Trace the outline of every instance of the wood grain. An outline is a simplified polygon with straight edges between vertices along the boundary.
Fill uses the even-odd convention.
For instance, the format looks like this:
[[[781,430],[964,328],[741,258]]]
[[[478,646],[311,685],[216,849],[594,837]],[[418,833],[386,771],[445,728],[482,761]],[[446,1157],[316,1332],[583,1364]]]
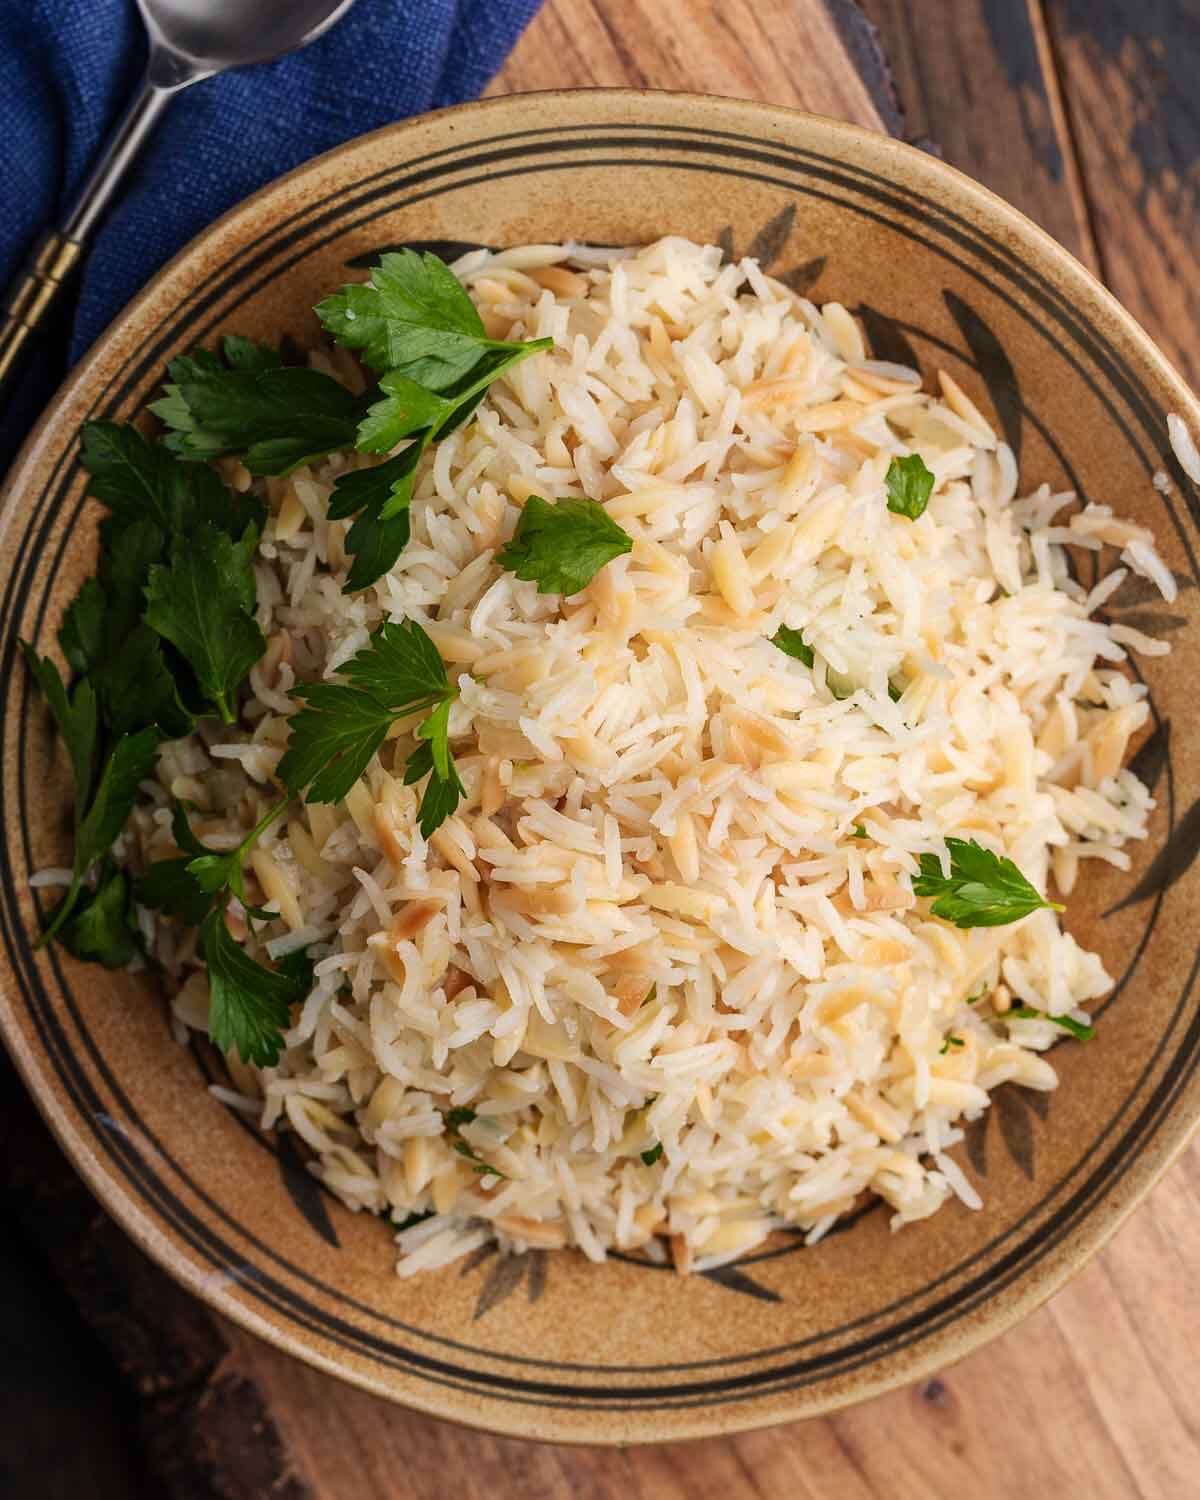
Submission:
[[[1011,0],[859,0],[878,28],[891,67],[908,137],[934,146],[947,161],[969,172],[1028,214],[1094,271],[1099,263],[1083,187],[1039,3]]]
[[[621,1452],[532,1445],[475,1434],[406,1413],[322,1376],[212,1317],[146,1260],[100,1214],[42,1131],[27,1123],[27,1138],[8,1144],[9,1176],[20,1167],[24,1217],[128,1380],[141,1390],[145,1442],[169,1500],[364,1500],[508,1500],[745,1500],[788,1496],[803,1500],[1074,1500],[1179,1500],[1200,1493],[1200,1389],[1194,1356],[1200,1333],[1200,1148],[1195,1144],[1102,1256],[1023,1326],[936,1379],[822,1421],[725,1440]],[[1200,304],[1188,249],[1197,245],[1198,15],[1196,3],[1095,4],[1090,0],[1051,0],[1048,31],[1034,0],[862,0],[890,52],[910,135],[936,137],[948,159],[985,180],[1107,275],[1126,302],[1194,375],[1200,360]],[[492,92],[621,83],[755,97],[896,128],[895,106],[879,73],[869,85],[848,63],[847,0],[547,0]],[[1165,49],[1154,45],[1155,24],[1178,26]]]
[[[1200,226],[1200,2],[1192,0],[1046,0],[1050,37],[1062,77],[1068,116],[1095,229],[1101,276],[1127,308],[1145,325],[1195,388],[1200,386],[1200,284],[1197,268]]]
[[[825,0],[719,0],[715,5],[688,0],[549,0],[529,27],[488,93],[510,93],[541,89],[620,85],[721,94],[795,106],[881,129],[894,122],[894,106],[881,90],[881,72],[876,75],[874,95],[859,66],[852,64],[844,37],[849,23],[843,7],[826,5]]]

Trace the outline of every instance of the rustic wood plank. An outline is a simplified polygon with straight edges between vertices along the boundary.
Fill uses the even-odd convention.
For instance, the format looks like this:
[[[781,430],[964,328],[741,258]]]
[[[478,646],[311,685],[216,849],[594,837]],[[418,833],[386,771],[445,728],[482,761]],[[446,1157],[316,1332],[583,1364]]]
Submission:
[[[398,1500],[488,1500],[518,1492],[528,1500],[736,1500],[788,1494],[803,1500],[956,1500],[965,1492],[984,1500],[1023,1500],[1057,1491],[1105,1500],[1181,1500],[1200,1468],[1192,1356],[1200,1267],[1191,1250],[1200,1216],[1200,1146],[1194,1147],[1107,1253],[1022,1327],[940,1377],[823,1421],[723,1440],[621,1452],[530,1444],[478,1434],[407,1413],[330,1380],[208,1314],[105,1220],[45,1136],[40,1143],[21,1137],[25,1187],[43,1206],[28,1218],[125,1374],[143,1392],[146,1437],[170,1500],[218,1494],[225,1500],[360,1500],[363,1495],[387,1495]]]
[[[1047,18],[1094,223],[1102,278],[1156,338],[1194,387],[1200,387],[1200,279],[1195,272],[1200,226],[1200,3],[1188,0],[1047,0]]]
[[[858,0],[880,31],[883,49],[889,59],[908,138],[935,145],[948,162],[969,172],[1033,218],[1094,271],[1098,264],[1083,188],[1038,0],[878,0]]]
[[[800,107],[881,129],[894,122],[894,107],[887,98],[882,67],[874,75],[875,97],[860,70],[849,62],[845,36],[853,31],[841,0],[733,0],[699,4],[696,0],[548,0],[524,35],[488,93],[511,93],[542,89],[621,85],[723,94]],[[861,50],[868,42],[859,34],[854,45]]]
[[[1200,1260],[1192,1252],[1200,1219],[1200,1145],[1196,1145],[1138,1212],[1110,1249],[1028,1322],[938,1378],[825,1420],[722,1440],[618,1452],[539,1445],[475,1434],[400,1411],[362,1393],[334,1388],[328,1380],[234,1329],[224,1330],[230,1352],[225,1369],[267,1393],[285,1447],[323,1500],[355,1500],[363,1494],[387,1494],[405,1500],[493,1500],[497,1494],[519,1493],[527,1500],[618,1500],[740,1500],[787,1495],[807,1500],[1025,1500],[1055,1493],[1098,1500],[1178,1500],[1194,1491],[1200,1468],[1200,1403],[1193,1358],[1200,1293]]]

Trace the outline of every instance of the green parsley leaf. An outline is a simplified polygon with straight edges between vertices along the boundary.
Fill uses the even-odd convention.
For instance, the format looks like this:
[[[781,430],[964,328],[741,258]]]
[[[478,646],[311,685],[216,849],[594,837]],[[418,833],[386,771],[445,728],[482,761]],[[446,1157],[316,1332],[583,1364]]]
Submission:
[[[452,1129],[456,1130],[462,1125],[474,1121],[477,1117],[476,1111],[471,1107],[461,1106],[450,1109],[445,1118],[447,1125]]]
[[[279,960],[276,965],[276,972],[286,976],[295,988],[294,1000],[302,1001],[307,999],[315,985],[315,961],[308,948],[294,950]]]
[[[199,926],[212,907],[213,899],[210,893],[201,888],[189,869],[193,856],[185,855],[156,861],[134,882],[134,898],[141,905],[181,919],[187,926]]]
[[[418,820],[423,837],[428,839],[436,829],[455,809],[465,790],[450,757],[446,727],[449,704],[447,700],[417,728],[417,736],[421,741],[407,759],[404,779],[404,785],[413,785],[428,775],[429,779],[419,807]],[[446,770],[439,769],[438,760],[443,761]]]
[[[261,836],[286,810],[291,798],[285,797],[271,807],[233,850],[223,852],[213,851],[196,841],[189,831],[187,836],[195,852],[187,866],[187,871],[201,891],[213,896],[230,890],[251,914],[266,920],[277,915],[248,905],[243,876],[243,866],[248,853]],[[177,806],[176,817],[181,812]]]
[[[172,835],[178,848],[192,856],[200,856],[211,852],[192,832],[188,817],[188,806],[181,801],[176,800],[172,816]]]
[[[867,839],[869,835],[865,826],[861,824],[856,824],[853,832],[851,836],[856,839]]]
[[[327,510],[330,521],[357,516],[346,537],[346,550],[354,558],[343,591],[350,593],[365,587],[390,570],[407,544],[411,530],[410,509],[417,466],[428,442],[428,434],[421,434],[400,453],[378,465],[344,474],[336,481]]]
[[[72,670],[79,674],[85,674],[103,658],[104,625],[107,603],[105,595],[96,577],[89,577],[82,585],[73,602],[68,606],[58,633],[59,644],[65,658]]]
[[[1092,1040],[1096,1033],[1094,1027],[1078,1021],[1068,1015],[1052,1015],[1027,1005],[1021,1005],[1012,1008],[1001,1016],[1002,1020],[1021,1019],[1030,1019],[1045,1020],[1067,1031],[1078,1040],[1082,1042]]]
[[[236,895],[248,915],[263,920],[273,919],[277,914],[249,905],[245,891],[243,868],[247,854],[264,832],[286,810],[290,799],[285,797],[275,804],[245,836],[235,849],[223,852],[211,850],[193,835],[183,803],[176,803],[172,821],[173,836],[183,855],[156,862],[135,884],[135,897],[141,904],[183,918],[189,925],[198,926],[215,904],[225,905],[226,892]],[[295,967],[284,960],[278,967],[282,971],[292,973]]]
[[[455,768],[451,764],[448,775],[440,776],[436,770],[431,774],[420,803],[418,815],[418,823],[423,837],[428,840],[436,830],[454,811],[465,790]]]
[[[80,804],[76,804],[76,820],[73,877],[65,897],[39,939],[37,946],[41,947],[60,930],[74,907],[90,869],[111,847],[131,813],[139,784],[151,776],[156,764],[160,733],[152,726],[133,734],[122,735],[116,742],[101,772],[87,814],[81,817]],[[85,682],[77,693],[88,687]]]
[[[474,304],[451,270],[436,255],[401,251],[386,254],[372,271],[369,283],[346,286],[317,306],[316,311],[326,329],[343,345],[358,350],[366,363],[384,374],[383,389],[393,377],[429,392],[446,393],[446,412],[431,426],[448,431],[447,419],[513,363],[553,344],[547,339],[511,343],[489,339]],[[360,436],[360,446],[370,446],[372,429]],[[400,397],[404,386],[396,384],[389,393]],[[374,420],[384,423],[382,412]]]
[[[116,642],[90,673],[108,725],[114,734],[133,732],[149,724],[157,724],[166,738],[182,738],[194,729],[194,717],[181,701],[176,677],[166,663],[159,636],[146,624],[138,624],[122,641]]]
[[[109,507],[113,519],[102,535],[107,544],[113,531],[138,521],[153,521],[164,535],[188,533],[198,525],[209,524],[241,534],[252,520],[260,527],[266,513],[257,497],[237,495],[226,487],[216,471],[206,466],[181,462],[168,447],[144,438],[134,426],[92,421],[83,427],[81,459],[90,476],[89,493]]]
[[[289,745],[278,767],[278,777],[293,795],[300,795],[307,786],[307,802],[338,802],[344,799],[384,742],[388,731],[397,716],[372,694],[350,686],[323,683],[301,684],[292,690],[292,695],[304,700],[304,707],[291,717]]]
[[[346,662],[341,671],[355,686],[369,691],[393,713],[409,712],[453,695],[446,668],[431,638],[415,620],[385,622],[373,634],[368,645]]]
[[[322,302],[315,309],[325,329],[342,345],[360,351],[365,362],[380,371],[418,365],[408,371],[411,377],[433,386],[437,373],[417,361],[453,367],[460,359],[469,370],[477,357],[475,345],[486,337],[482,320],[465,289],[443,261],[433,254],[403,250],[383,255],[371,272],[369,284],[348,285]]]
[[[226,335],[222,341],[222,350],[227,364],[232,368],[240,370],[261,370],[281,367],[283,362],[280,352],[266,343],[258,343],[239,335]]]
[[[388,453],[407,437],[415,441],[378,470],[345,475],[337,484],[329,513],[332,520],[357,516],[345,540],[352,562],[344,588],[349,593],[366,587],[392,568],[410,536],[409,510],[416,467],[424,448],[468,419],[493,381],[530,355],[552,347],[552,339],[508,342],[487,339],[479,313],[453,273],[435,255],[401,251],[384,255],[367,285],[349,285],[317,305],[318,317],[339,342],[358,351],[381,375],[378,398],[336,400],[314,386],[302,394],[311,406],[298,428],[287,412],[261,409],[282,379],[314,372],[221,370],[213,358],[171,365],[172,385],[155,409],[174,431],[170,442],[191,457],[207,457],[244,448],[252,472],[277,473],[323,451],[355,443],[361,452]],[[243,419],[240,428],[228,411],[212,410],[219,389]],[[330,403],[335,441],[311,407]],[[253,387],[235,392],[229,377],[248,374]],[[259,397],[252,421],[243,411],[242,397]],[[321,431],[317,451],[309,434],[316,425]],[[353,437],[344,427],[353,418]],[[237,363],[227,344],[226,358]]]
[[[801,632],[785,625],[780,625],[774,636],[770,638],[771,643],[786,654],[800,661],[808,668],[813,668],[815,661],[814,650],[806,644]]]
[[[124,871],[107,861],[95,889],[59,933],[60,941],[78,959],[97,962],[110,969],[122,968],[129,964],[140,950],[133,926],[128,878]]]
[[[254,474],[281,475],[331,451],[353,446],[363,404],[334,377],[306,367],[254,364],[228,369],[192,355],[171,362],[165,397],[150,407],[171,430],[164,442],[172,452],[187,460],[207,460],[239,452],[247,468]]]
[[[946,1055],[951,1048],[962,1048],[966,1045],[964,1039],[955,1034],[950,1033],[946,1035],[939,1050],[939,1055]]]
[[[657,1142],[653,1147],[640,1153],[641,1159],[644,1165],[648,1166],[652,1166],[662,1157],[664,1148],[661,1142]]]
[[[988,987],[985,983],[974,993],[964,998],[967,1005],[975,1005],[987,995],[988,991]]]
[[[549,338],[522,344],[490,344],[482,346],[476,363],[462,378],[440,390],[419,383],[403,370],[392,370],[380,378],[380,388],[385,394],[384,399],[371,405],[356,434],[359,451],[386,452],[405,437],[425,430],[433,441],[445,436],[473,412],[487,387],[519,362],[554,345]]]
[[[164,558],[169,534],[153,519],[144,517],[118,523],[114,517],[101,526],[102,551],[99,563],[99,583],[102,588],[105,606],[103,637],[99,652],[101,659],[109,653],[114,643],[122,641],[139,624],[144,607],[144,591],[150,568]]]
[[[260,965],[233,939],[226,926],[223,906],[213,909],[202,923],[201,938],[210,991],[209,1028],[211,1039],[222,1051],[236,1050],[243,1061],[262,1066],[275,1065],[283,1048],[283,1034],[290,1021],[290,1005],[300,997],[301,986],[292,975]]]
[[[89,810],[79,825],[76,840],[75,865],[77,871],[84,872],[103,854],[107,852],[122,830],[132,810],[138,786],[153,775],[157,759],[160,736],[156,728],[148,727],[135,734],[121,736],[116,742],[101,773]]]
[[[66,745],[71,762],[77,820],[81,815],[90,793],[97,746],[98,721],[96,696],[91,684],[84,680],[69,697],[57,667],[49,657],[39,658],[30,643],[21,640],[20,646],[28,666],[47,700],[58,731]]]
[[[892,458],[886,474],[887,506],[889,511],[915,521],[925,512],[936,478],[918,454]]]
[[[211,525],[203,527],[192,538],[175,540],[171,548],[169,565],[152,567],[146,589],[146,623],[178,649],[195,672],[201,691],[227,724],[234,721],[232,698],[245,675],[266,649],[265,639],[253,615],[255,585],[252,564],[258,533],[251,527],[237,543]]]
[[[632,550],[632,538],[608,516],[602,505],[589,499],[564,499],[553,505],[532,494],[525,502],[513,539],[497,554],[496,562],[520,579],[536,582],[539,593],[575,594],[587,586],[599,570],[611,560]]]
[[[308,802],[338,802],[346,796],[384,742],[392,722],[421,708],[433,710],[416,729],[419,743],[406,764],[405,785],[430,776],[418,813],[423,836],[428,838],[457,805],[464,789],[452,762],[448,736],[448,708],[456,695],[433,641],[415,621],[387,622],[374,633],[368,646],[354,656],[342,669],[349,684],[304,684],[292,690],[306,705],[291,718],[289,746],[277,769],[281,780],[296,796],[307,786]]]
[[[449,780],[451,773],[451,757],[448,738],[448,722],[452,699],[448,697],[443,699],[424,721],[416,728],[417,739],[428,743],[430,748],[431,768],[440,780]]]
[[[1063,911],[1063,906],[1044,900],[1012,861],[983,848],[974,840],[966,841],[952,837],[945,840],[952,861],[949,877],[943,875],[940,861],[936,855],[929,853],[920,856],[920,873],[911,884],[916,896],[934,898],[931,912],[961,928],[1004,925],[1018,920],[1041,908]]]
[[[421,434],[423,441],[428,441],[437,427],[453,415],[456,405],[454,401],[418,384],[399,372],[390,372],[382,377],[379,387],[385,394],[382,399],[372,404],[358,427],[356,441],[361,452],[386,453],[406,438]]]

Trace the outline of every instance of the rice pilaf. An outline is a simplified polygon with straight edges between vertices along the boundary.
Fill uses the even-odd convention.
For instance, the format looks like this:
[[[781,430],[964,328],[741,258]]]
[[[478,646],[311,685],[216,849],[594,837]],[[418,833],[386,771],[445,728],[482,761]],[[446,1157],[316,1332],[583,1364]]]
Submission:
[[[965,389],[945,374],[931,395],[916,372],[871,358],[847,308],[806,302],[747,260],[724,265],[720,249],[669,239],[633,252],[550,246],[468,255],[455,265],[494,338],[555,340],[492,387],[476,416],[421,460],[408,547],[377,584],[346,596],[345,524],[325,515],[336,476],[373,460],[348,452],[264,485],[271,511],[257,559],[258,620],[268,641],[235,731],[213,721],[161,750],[155,797],[137,810],[122,852],[135,868],[173,853],[171,797],[197,808],[197,836],[231,849],[271,802],[297,682],[336,676],[383,620],[419,621],[459,687],[448,727],[466,797],[426,842],[402,771],[417,719],[403,720],[340,806],[294,804],[250,855],[253,895],[280,915],[245,940],[260,955],[313,951],[317,986],[294,1012],[279,1065],[256,1070],[231,1057],[226,1101],[294,1131],[313,1152],[312,1171],[349,1206],[396,1220],[402,1276],[444,1264],[494,1238],[506,1249],[576,1247],[597,1261],[615,1247],[701,1271],[737,1258],[786,1225],[816,1240],[867,1193],[886,1200],[895,1227],[930,1215],[952,1196],[977,1209],[980,1197],[949,1153],[1003,1082],[1049,1091],[1058,1081],[1046,1051],[1111,985],[1103,965],[1045,908],[1007,926],[960,929],[933,915],[911,887],[920,857],[960,837],[1009,857],[1040,892],[1068,898],[1087,859],[1129,868],[1126,841],[1143,838],[1154,801],[1122,761],[1149,714],[1145,690],[1121,668],[1127,653],[1168,649],[1134,629],[1091,618],[1132,569],[1174,591],[1147,530],[1045,486],[1024,494],[1014,458]],[[530,495],[600,500],[634,544],[571,598],[541,593],[495,563]],[[141,912],[145,938],[177,983],[177,1022],[204,1030],[209,1000],[193,934]],[[919,452],[935,481],[919,520],[888,510],[884,478],[892,459]],[[1066,549],[1112,546],[1121,561],[1090,593],[1071,577]],[[359,391],[360,367],[341,349],[311,360]],[[781,625],[802,633],[812,666],[772,643]],[[243,490],[251,475],[227,458],[225,476]]]

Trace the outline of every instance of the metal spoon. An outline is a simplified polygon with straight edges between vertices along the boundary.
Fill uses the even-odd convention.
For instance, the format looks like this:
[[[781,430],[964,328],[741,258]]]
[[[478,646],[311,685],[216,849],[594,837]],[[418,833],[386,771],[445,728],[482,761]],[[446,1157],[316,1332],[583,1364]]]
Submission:
[[[329,28],[347,11],[354,0],[136,0],[150,41],[148,63],[142,83],[59,229],[46,232],[6,298],[0,334],[0,396],[4,391],[21,351],[55,301],[125,173],[142,148],[173,95],[192,84],[231,68],[266,61],[305,46]]]

